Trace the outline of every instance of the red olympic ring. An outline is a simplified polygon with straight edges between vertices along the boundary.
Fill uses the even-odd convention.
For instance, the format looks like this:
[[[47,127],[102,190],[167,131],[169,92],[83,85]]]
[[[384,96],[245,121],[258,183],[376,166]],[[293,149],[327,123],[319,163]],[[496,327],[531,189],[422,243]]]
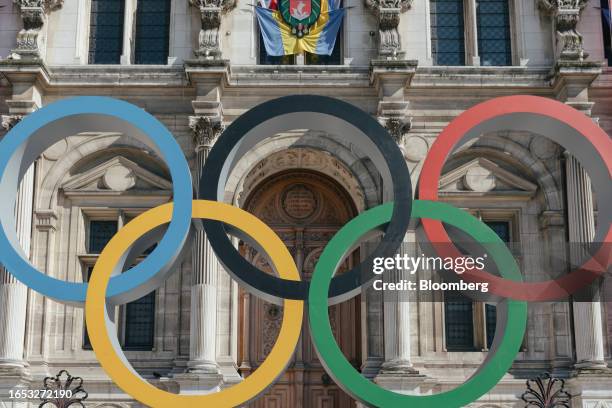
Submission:
[[[560,102],[547,98],[522,95],[496,98],[474,106],[457,117],[438,136],[425,160],[419,180],[419,200],[438,200],[438,185],[444,163],[450,154],[465,141],[466,134],[488,121],[505,117],[511,120],[503,122],[508,131],[519,124],[512,121],[512,114],[521,114],[536,115],[559,122],[577,132],[593,146],[608,170],[607,174],[612,180],[612,142],[609,136],[587,116]],[[477,269],[466,270],[461,276],[470,281],[487,282],[491,293],[502,297],[526,301],[550,301],[564,298],[588,285],[608,270],[611,264],[612,226],[609,219],[599,221],[609,223],[601,245],[595,254],[580,267],[557,279],[539,282],[518,282],[505,279]],[[453,257],[462,257],[461,252],[455,247],[441,222],[433,219],[422,219],[425,234],[435,250],[441,255]],[[521,128],[530,125],[522,123]],[[600,202],[600,206],[610,204]]]

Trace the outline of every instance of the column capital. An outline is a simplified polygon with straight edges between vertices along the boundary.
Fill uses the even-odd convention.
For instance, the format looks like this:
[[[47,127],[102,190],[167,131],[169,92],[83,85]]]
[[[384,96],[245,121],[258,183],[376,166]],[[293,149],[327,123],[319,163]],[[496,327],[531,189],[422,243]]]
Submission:
[[[46,210],[36,210],[34,214],[35,218],[35,226],[37,230],[56,231],[57,229],[57,220],[58,218],[56,212],[53,210]]]
[[[194,141],[196,148],[196,153],[204,149],[210,149],[218,137],[223,131],[225,128],[221,116],[214,116],[198,115],[198,116],[189,116],[189,126],[193,132]]]

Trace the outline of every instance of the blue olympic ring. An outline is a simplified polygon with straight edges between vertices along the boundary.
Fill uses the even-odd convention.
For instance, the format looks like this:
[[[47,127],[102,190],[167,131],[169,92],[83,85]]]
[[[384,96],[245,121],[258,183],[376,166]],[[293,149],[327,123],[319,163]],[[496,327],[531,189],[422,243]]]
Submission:
[[[173,185],[173,216],[163,237],[153,252],[142,262],[122,274],[112,277],[107,294],[109,303],[121,303],[137,299],[159,286],[165,279],[173,264],[179,257],[181,249],[188,237],[191,221],[193,190],[190,170],[184,154],[172,134],[155,118],[140,108],[129,103],[106,97],[77,97],[53,103],[27,116],[0,140],[0,198],[0,255],[0,263],[22,283],[41,294],[59,301],[81,305],[86,301],[87,283],[63,281],[46,275],[30,264],[20,245],[15,231],[14,208],[19,182],[28,168],[44,150],[65,137],[86,131],[119,132],[135,138],[156,152],[165,162],[169,170]]]

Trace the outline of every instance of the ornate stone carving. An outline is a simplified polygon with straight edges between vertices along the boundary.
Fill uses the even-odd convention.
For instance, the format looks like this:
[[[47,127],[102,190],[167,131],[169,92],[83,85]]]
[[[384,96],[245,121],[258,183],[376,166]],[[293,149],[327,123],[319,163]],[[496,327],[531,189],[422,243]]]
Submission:
[[[40,58],[44,47],[44,39],[42,34],[42,30],[49,12],[62,7],[64,0],[12,0],[19,7],[23,23],[23,27],[17,35],[17,47],[11,52],[10,59],[35,58]]]
[[[577,25],[580,19],[581,13],[589,0],[538,0],[538,6],[541,12],[549,16],[553,19],[553,26],[555,31],[556,53],[556,59],[564,61],[582,61],[588,57],[588,53],[583,50],[583,37],[577,30]]]
[[[196,151],[197,151],[203,148],[209,148],[213,145],[217,138],[223,131],[225,128],[220,117],[200,116],[190,116],[189,126],[192,130],[194,134],[194,141],[196,145]]]
[[[7,131],[9,131],[23,119],[23,115],[2,115],[2,128],[6,130]]]
[[[405,135],[411,128],[411,119],[408,117],[379,117],[379,122],[386,128],[397,144],[403,144]]]
[[[379,56],[393,59],[397,59],[403,56],[401,49],[401,40],[398,28],[400,20],[400,15],[411,7],[412,0],[365,0],[366,7],[372,11],[378,17],[379,33]]]
[[[201,28],[198,39],[198,49],[193,52],[200,58],[209,59],[220,59],[221,55],[219,40],[219,30],[222,16],[235,8],[236,4],[236,0],[189,0],[191,5],[198,8],[201,14]]]

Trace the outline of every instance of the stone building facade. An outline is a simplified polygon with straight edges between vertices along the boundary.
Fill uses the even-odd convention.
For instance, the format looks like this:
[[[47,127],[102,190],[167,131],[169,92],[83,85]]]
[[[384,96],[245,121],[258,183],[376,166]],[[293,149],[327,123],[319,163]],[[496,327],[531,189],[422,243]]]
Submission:
[[[344,99],[378,118],[402,149],[415,186],[423,160],[437,135],[458,114],[479,102],[502,95],[529,94],[558,99],[594,118],[607,133],[612,135],[612,75],[609,28],[604,24],[601,0],[444,0],[343,0],[347,13],[332,57],[270,58],[263,50],[251,2],[244,0],[3,0],[0,15],[0,111],[5,132],[30,113],[54,101],[76,95],[106,95],[137,104],[164,123],[182,147],[196,177],[218,135],[232,121],[259,103],[288,94],[318,94]],[[174,392],[210,392],[234,384],[257,368],[274,342],[283,310],[244,292],[219,265],[203,235],[199,235],[192,256],[155,292],[117,310],[120,340],[133,367],[159,387]],[[164,163],[125,133],[94,131],[72,135],[48,149],[25,175],[18,199],[17,217],[20,239],[33,264],[50,276],[72,281],[84,281],[104,244],[117,229],[144,210],[171,200],[171,184]],[[309,276],[327,239],[354,215],[381,202],[381,178],[363,153],[352,146],[350,136],[325,133],[314,127],[272,135],[241,159],[226,185],[226,200],[263,218],[288,245],[304,278]],[[484,135],[468,150],[456,152],[447,164],[440,186],[443,199],[480,217],[506,239],[526,248],[539,242],[579,241],[589,237],[597,218],[588,180],[579,164],[559,146],[538,135],[509,131]],[[436,393],[459,386],[485,358],[494,324],[488,305],[441,298],[433,302],[388,303],[366,290],[359,297],[331,308],[332,327],[346,356],[367,377],[389,389],[409,393]],[[17,387],[41,388],[43,378],[64,369],[84,379],[91,407],[132,407],[140,406],[113,384],[98,365],[88,343],[82,309],[49,300],[27,289],[3,269],[0,274],[0,407],[39,406],[36,401],[9,400],[8,391]],[[612,304],[599,302],[577,303],[562,302],[531,305],[526,339],[510,373],[473,407],[523,407],[519,397],[525,390],[525,379],[546,371],[566,380],[573,407],[612,408]],[[290,368],[252,407],[352,407],[356,403],[327,377],[312,348],[306,327]],[[248,247],[240,246],[245,257],[265,269],[266,261]],[[542,259],[527,259],[524,264],[526,273],[537,268]],[[415,233],[409,232],[405,241],[415,242]]]

